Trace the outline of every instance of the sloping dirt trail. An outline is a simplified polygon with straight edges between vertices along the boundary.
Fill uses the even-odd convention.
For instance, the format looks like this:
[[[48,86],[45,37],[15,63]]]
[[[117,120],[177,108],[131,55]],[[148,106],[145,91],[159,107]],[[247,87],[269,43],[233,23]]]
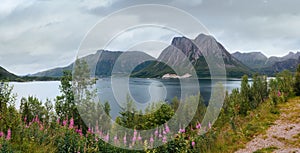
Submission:
[[[283,104],[279,106],[281,113],[279,119],[275,121],[274,125],[273,125],[267,130],[265,134],[259,135],[255,138],[246,144],[246,147],[237,151],[236,153],[242,153],[263,152],[288,153],[300,153],[300,97],[294,98],[289,100],[288,102]]]

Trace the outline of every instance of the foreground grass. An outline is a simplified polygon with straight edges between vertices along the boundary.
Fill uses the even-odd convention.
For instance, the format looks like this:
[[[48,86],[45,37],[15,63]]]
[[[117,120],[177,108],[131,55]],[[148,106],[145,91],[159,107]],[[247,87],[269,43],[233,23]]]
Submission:
[[[216,147],[211,152],[234,152],[239,149],[244,148],[247,143],[259,135],[267,137],[265,134],[268,128],[273,125],[276,120],[280,119],[284,116],[283,120],[289,123],[296,123],[296,124],[300,122],[300,97],[290,99],[288,102],[280,103],[276,108],[272,105],[270,100],[267,101],[260,105],[257,109],[250,112],[248,116],[244,117],[238,117],[235,124],[237,130],[233,130],[231,124],[225,123],[222,127],[222,121],[217,121],[217,126],[221,129],[217,129],[218,133],[218,137],[216,140]],[[289,140],[282,138],[277,139],[282,142],[286,145],[295,148],[300,148],[300,133],[293,136],[293,140]],[[259,152],[272,152],[278,148],[272,146],[256,151]],[[285,114],[290,114],[286,118]]]
[[[266,147],[268,148],[264,148],[256,151],[253,153],[270,153],[278,149],[277,147]]]
[[[280,112],[278,106],[277,108],[273,106],[270,100],[268,100],[263,103],[256,109],[247,113],[249,113],[246,117],[242,117],[240,116],[236,119],[235,126],[235,130],[233,130],[232,125],[229,123],[222,123],[222,121],[217,121],[217,127],[220,127],[220,129],[217,129],[218,133],[218,137],[216,140],[216,147],[211,151],[214,152],[232,152],[236,151],[241,148],[245,147],[245,144],[260,134],[262,134],[278,119],[280,115]]]

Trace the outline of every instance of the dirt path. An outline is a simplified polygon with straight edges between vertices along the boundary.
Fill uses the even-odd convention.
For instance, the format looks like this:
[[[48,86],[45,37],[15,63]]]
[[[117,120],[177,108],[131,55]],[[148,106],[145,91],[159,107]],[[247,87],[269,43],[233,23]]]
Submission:
[[[286,103],[279,106],[281,113],[279,119],[275,121],[274,125],[271,126],[266,132],[266,133],[258,136],[251,141],[247,143],[245,148],[237,151],[236,153],[251,153],[256,151],[264,152],[287,153],[300,153],[300,98],[296,98],[290,100]]]

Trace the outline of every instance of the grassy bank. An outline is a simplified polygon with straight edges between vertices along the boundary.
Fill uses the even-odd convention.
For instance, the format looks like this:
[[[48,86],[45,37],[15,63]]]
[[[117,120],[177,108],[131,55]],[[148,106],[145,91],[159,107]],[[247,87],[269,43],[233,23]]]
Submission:
[[[257,109],[250,112],[248,116],[244,117],[238,117],[236,124],[236,130],[233,130],[231,124],[222,122],[221,118],[216,124],[217,129],[218,133],[218,136],[216,140],[216,147],[211,152],[233,152],[239,149],[244,148],[247,143],[259,135],[265,136],[267,130],[270,126],[274,125],[274,122],[280,118],[281,114],[287,114],[290,112],[295,112],[287,118],[291,123],[299,123],[300,113],[300,97],[290,98],[287,102],[280,103],[275,107],[270,100],[268,100],[260,105]],[[280,138],[277,138],[282,141],[288,145],[291,145],[295,147],[300,147],[300,133],[294,136],[296,140],[291,141]],[[272,146],[256,151],[259,152],[267,152],[278,149],[276,147]]]

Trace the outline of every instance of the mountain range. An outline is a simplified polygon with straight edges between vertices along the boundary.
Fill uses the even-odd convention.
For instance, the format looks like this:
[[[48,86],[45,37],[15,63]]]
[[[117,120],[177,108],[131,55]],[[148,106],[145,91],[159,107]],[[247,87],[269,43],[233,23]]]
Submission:
[[[171,45],[164,49],[156,61],[152,62],[150,65],[134,74],[132,76],[139,77],[161,77],[165,74],[170,73],[175,73],[171,67],[178,69],[179,73],[182,73],[177,75],[183,75],[190,72],[191,68],[195,68],[198,77],[207,77],[211,76],[208,64],[209,61],[205,61],[210,57],[214,57],[219,56],[218,58],[222,59],[226,68],[227,76],[232,77],[240,77],[245,74],[250,74],[253,72],[249,68],[232,56],[214,37],[203,34],[199,34],[195,39],[191,39],[184,37],[175,37],[172,41]],[[184,62],[186,57],[190,62],[193,66],[188,66],[188,62]]]
[[[183,61],[183,57],[187,57],[189,61],[191,61],[192,65],[195,69],[198,77],[209,77],[210,73],[209,68],[204,56],[214,56],[218,52],[222,54],[218,55],[223,59],[225,64],[227,75],[231,77],[239,77],[245,74],[251,74],[252,70],[231,55],[214,37],[200,33],[195,39],[191,39],[184,37],[175,37],[167,48],[165,48],[157,59],[143,52],[135,51],[126,51],[128,52],[115,51],[99,50],[94,54],[86,56],[82,58],[90,65],[93,65],[91,72],[95,74],[98,77],[106,77],[112,75],[112,69],[115,67],[114,74],[119,74],[132,73],[131,77],[160,78],[165,74],[170,73],[175,73],[172,67],[175,67],[183,71],[178,75],[183,75],[191,70],[187,68],[187,64]],[[61,76],[63,70],[71,70],[73,66],[73,63],[65,67],[53,69],[34,74],[31,76],[50,76],[57,77]],[[120,56],[123,58],[120,60]],[[122,63],[115,63],[120,62]]]
[[[286,55],[282,57],[271,56],[269,58],[260,52],[256,52],[244,53],[236,52],[231,55],[243,63],[254,71],[262,74],[273,75],[284,70],[288,70],[294,72],[295,72],[297,67],[300,62],[300,52],[295,53],[291,52],[290,52]]]
[[[185,37],[174,37],[170,45],[163,50],[157,59],[141,51],[125,51],[127,52],[117,51],[99,50],[92,54],[85,56],[79,59],[85,60],[90,66],[91,74],[97,77],[107,77],[113,75],[131,75],[132,77],[155,78],[160,78],[166,74],[171,74],[180,73],[176,75],[183,75],[189,72],[193,67],[196,71],[196,75],[199,77],[210,77],[210,70],[206,60],[207,57],[217,57],[223,60],[225,65],[227,77],[240,77],[245,74],[250,75],[257,72],[271,76],[286,69],[294,72],[300,61],[300,52],[294,53],[290,52],[288,55],[281,57],[277,57],[273,56],[268,58],[262,52],[255,52],[245,53],[237,52],[230,54],[221,43],[216,40],[213,36],[203,34],[199,34],[196,38],[192,39]],[[22,78],[31,79],[39,79],[44,78],[48,79],[53,78],[58,78],[62,76],[64,70],[72,70],[74,63],[72,63],[66,66],[52,69],[29,75]],[[0,80],[7,78],[14,79],[19,77],[0,67]],[[186,57],[189,62],[184,62]]]
[[[91,73],[91,75],[94,75],[98,77],[104,77],[111,76],[113,72],[113,74],[121,74],[125,75],[131,72],[135,65],[139,64],[137,63],[142,63],[134,70],[137,71],[144,68],[148,64],[143,62],[145,59],[150,60],[156,60],[153,57],[143,52],[135,51],[126,51],[128,52],[115,51],[99,50],[94,54],[93,54],[86,56],[80,59],[86,61],[89,66]],[[31,75],[32,76],[36,76],[41,77],[45,76],[58,77],[62,76],[64,70],[72,70],[73,68],[74,63],[71,64],[65,67],[56,68]]]

